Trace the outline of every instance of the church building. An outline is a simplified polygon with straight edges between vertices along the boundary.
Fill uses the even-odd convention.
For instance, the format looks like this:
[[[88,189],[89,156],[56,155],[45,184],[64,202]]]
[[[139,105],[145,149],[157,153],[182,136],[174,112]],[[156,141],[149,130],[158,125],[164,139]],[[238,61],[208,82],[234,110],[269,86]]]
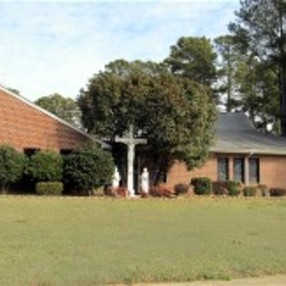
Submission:
[[[191,171],[188,171],[184,163],[175,163],[171,168],[167,176],[167,184],[171,187],[178,183],[190,183],[192,177],[207,177],[214,181],[221,181],[232,180],[240,182],[244,185],[252,185],[263,184],[272,187],[286,188],[286,139],[284,138],[269,134],[264,134],[257,131],[244,113],[220,113],[215,124],[215,138],[214,143],[210,150],[210,155],[208,161],[201,167]]]
[[[90,140],[98,142],[103,148],[108,146],[104,143],[95,139],[86,133],[76,128],[49,112],[45,110],[24,98],[0,86],[0,145],[7,144],[12,146],[19,151],[23,152],[28,155],[31,155],[39,150],[53,150],[65,154],[85,143]]]

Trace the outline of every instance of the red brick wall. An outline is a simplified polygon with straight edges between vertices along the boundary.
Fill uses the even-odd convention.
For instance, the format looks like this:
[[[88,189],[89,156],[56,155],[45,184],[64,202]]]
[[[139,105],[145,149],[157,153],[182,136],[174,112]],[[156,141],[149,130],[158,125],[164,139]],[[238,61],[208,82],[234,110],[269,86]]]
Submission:
[[[0,144],[10,144],[20,151],[21,151],[25,148],[48,149],[58,150],[61,149],[72,149],[80,145],[88,140],[87,137],[62,123],[13,96],[0,89]]]
[[[261,155],[257,156],[254,156],[260,159],[260,184],[264,184],[270,187],[277,187],[286,188],[286,156],[280,156]],[[191,178],[196,177],[208,177],[215,182],[217,179],[217,155],[212,154],[206,164],[201,167],[196,169],[192,171],[188,171],[184,163],[176,162],[171,168],[168,173],[167,179],[167,183],[169,187],[173,187],[176,183],[190,183]],[[242,157],[242,155],[227,155],[221,154],[224,158],[226,155],[229,159],[229,179],[233,181],[233,158],[237,156]]]

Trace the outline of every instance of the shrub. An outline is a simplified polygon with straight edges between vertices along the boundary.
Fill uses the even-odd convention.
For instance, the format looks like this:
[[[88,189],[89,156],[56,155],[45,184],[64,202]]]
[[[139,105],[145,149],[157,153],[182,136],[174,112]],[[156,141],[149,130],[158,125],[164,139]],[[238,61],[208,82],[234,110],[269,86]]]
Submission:
[[[176,184],[174,187],[174,191],[175,195],[187,194],[190,188],[191,187],[187,184],[179,183],[181,184]]]
[[[245,188],[244,186],[243,192],[244,196],[250,197],[258,195],[257,194],[257,192],[258,188],[254,186],[246,186]]]
[[[75,150],[64,158],[64,180],[65,188],[71,193],[79,195],[89,195],[92,189],[105,185],[111,182],[114,171],[114,165],[112,157],[110,153],[101,149],[98,145],[89,144]]]
[[[63,183],[59,182],[40,182],[36,183],[36,194],[41,195],[50,195],[57,196],[62,194],[63,190]]]
[[[151,196],[158,197],[166,197],[170,198],[173,197],[174,194],[173,193],[165,184],[160,184],[157,186],[152,186],[149,191],[149,193]]]
[[[62,180],[63,166],[63,162],[62,157],[60,154],[50,150],[40,151],[34,154],[30,159],[27,169],[27,173],[34,181],[39,182],[53,182]]]
[[[285,196],[286,194],[286,189],[282,188],[270,188],[269,192],[270,194],[270,196]]]
[[[121,187],[119,187],[115,189],[115,192],[116,196],[122,197],[126,197],[128,196],[128,192],[127,188]]]
[[[207,195],[211,193],[212,189],[212,182],[209,178],[205,177],[199,177],[195,178],[192,178],[191,183],[194,187],[194,193],[197,195]]]
[[[24,168],[27,161],[25,155],[17,151],[12,147],[7,145],[4,145],[0,146],[0,183],[1,191],[5,193],[8,189],[10,184],[15,182],[17,181],[22,177]]]
[[[231,196],[238,196],[240,193],[240,183],[235,181],[229,181],[227,182],[227,186],[228,194]]]
[[[269,196],[270,194],[269,195],[269,190],[267,186],[267,185],[260,184],[259,183],[258,188],[262,196]]]
[[[225,181],[217,181],[212,183],[213,189],[213,193],[216,195],[228,195],[228,183]]]

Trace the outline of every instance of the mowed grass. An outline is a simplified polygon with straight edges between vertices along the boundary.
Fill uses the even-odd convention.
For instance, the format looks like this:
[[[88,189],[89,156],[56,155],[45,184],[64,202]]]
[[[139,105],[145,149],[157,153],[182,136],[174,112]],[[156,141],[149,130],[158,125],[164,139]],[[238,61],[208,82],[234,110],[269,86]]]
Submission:
[[[286,273],[286,199],[256,198],[252,199],[238,198],[197,198],[166,200],[155,199],[135,200],[88,198],[56,198],[0,196],[0,285],[100,285],[104,284],[164,281],[187,281],[209,279],[221,279],[225,280],[234,278]]]

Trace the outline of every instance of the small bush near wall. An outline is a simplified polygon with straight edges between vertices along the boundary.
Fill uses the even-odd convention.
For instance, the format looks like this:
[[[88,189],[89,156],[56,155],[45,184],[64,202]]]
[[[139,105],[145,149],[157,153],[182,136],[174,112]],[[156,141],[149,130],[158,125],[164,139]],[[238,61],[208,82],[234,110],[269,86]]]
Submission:
[[[34,154],[31,158],[27,168],[26,173],[36,182],[50,182],[61,181],[62,177],[63,169],[63,163],[62,156],[58,153],[54,151],[50,150],[43,150],[45,151],[40,151]]]
[[[227,182],[227,186],[228,194],[231,196],[238,196],[240,193],[240,183],[235,181],[229,181]]]
[[[59,182],[38,182],[36,185],[36,194],[41,195],[50,195],[57,196],[62,194],[63,190],[63,183]]]
[[[175,195],[187,194],[190,188],[191,187],[187,184],[179,183],[181,184],[176,184],[174,187],[174,191]]]
[[[213,189],[213,193],[216,195],[228,195],[228,182],[224,181],[216,181],[212,183]]]
[[[3,145],[1,146],[0,147],[0,187],[2,193],[3,191],[5,194],[8,190],[11,183],[15,183],[16,182],[22,177],[24,168],[26,164],[27,161],[25,155],[17,151],[12,147],[7,145]]]
[[[92,144],[87,145],[75,150],[64,158],[64,180],[65,188],[69,194],[80,195],[91,195],[92,189],[96,188],[95,189],[105,185],[111,182],[114,171],[114,165],[112,156],[109,152],[102,150],[100,146]]]
[[[270,194],[270,196],[285,196],[286,194],[286,189],[282,188],[270,188],[269,192]]]
[[[195,177],[197,178],[192,178],[191,183],[194,187],[194,193],[197,195],[208,195],[211,193],[212,189],[212,182],[209,178],[205,177]]]
[[[244,186],[243,192],[244,196],[251,197],[256,196],[257,194],[257,192],[258,188],[254,186],[246,186],[245,188]]]
[[[271,195],[269,193],[269,187],[268,189],[267,185],[260,184],[259,183],[258,188],[260,192],[261,196],[267,196]]]
[[[166,197],[170,198],[174,196],[174,195],[170,189],[164,184],[160,184],[157,186],[152,186],[149,191],[150,196],[157,197]]]

